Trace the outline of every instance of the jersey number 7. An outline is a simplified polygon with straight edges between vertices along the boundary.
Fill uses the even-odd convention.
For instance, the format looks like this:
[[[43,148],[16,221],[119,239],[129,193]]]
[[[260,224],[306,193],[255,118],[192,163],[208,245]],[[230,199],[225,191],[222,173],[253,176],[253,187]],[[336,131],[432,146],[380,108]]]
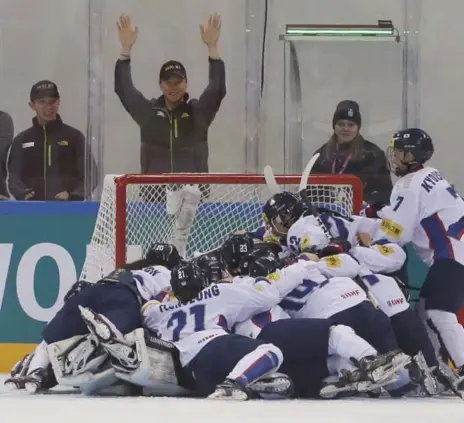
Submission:
[[[167,324],[168,328],[174,327],[173,332],[173,342],[179,341],[181,332],[188,323],[188,317],[192,317],[194,321],[194,331],[196,332],[204,330],[205,310],[205,305],[194,305],[189,310],[189,316],[185,311],[181,310],[173,313]]]

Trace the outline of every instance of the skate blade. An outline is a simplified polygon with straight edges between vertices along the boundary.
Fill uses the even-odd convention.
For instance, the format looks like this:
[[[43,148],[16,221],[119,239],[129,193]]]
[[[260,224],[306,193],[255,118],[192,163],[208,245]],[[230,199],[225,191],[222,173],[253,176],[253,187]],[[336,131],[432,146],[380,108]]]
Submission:
[[[320,397],[324,399],[332,399],[340,397],[344,397],[356,395],[359,392],[357,387],[358,383],[353,383],[342,387],[338,387],[334,385],[328,385],[322,388],[319,393]]]
[[[235,389],[229,389],[231,388],[223,389],[220,388],[206,398],[214,400],[238,401],[245,401],[249,399],[249,395],[245,392],[241,390]]]
[[[33,394],[35,394],[39,389],[38,385],[35,383],[30,382],[25,384],[25,390],[30,393]]]
[[[391,362],[372,370],[369,374],[370,379],[375,382],[381,382],[384,380],[389,378],[396,373],[399,369],[403,368],[411,362],[411,357],[403,353],[399,353],[394,357]]]
[[[17,384],[13,382],[5,382],[4,384],[5,388],[9,391],[18,391],[22,389],[24,389],[17,385],[19,384]]]
[[[248,387],[253,391],[259,393],[282,393],[287,392],[292,389],[292,383],[290,379],[282,377],[282,378],[263,379],[257,381]]]
[[[82,318],[86,324],[90,332],[97,337],[103,342],[108,342],[113,339],[113,333],[106,323],[101,320],[98,315],[91,310],[82,306],[78,306],[80,310]]]

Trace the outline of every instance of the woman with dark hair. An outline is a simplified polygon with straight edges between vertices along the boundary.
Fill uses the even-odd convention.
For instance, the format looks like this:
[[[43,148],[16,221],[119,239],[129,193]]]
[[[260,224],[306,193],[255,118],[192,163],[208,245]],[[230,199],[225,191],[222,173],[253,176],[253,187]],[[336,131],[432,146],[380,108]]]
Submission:
[[[388,204],[392,188],[392,182],[385,154],[377,145],[364,139],[360,133],[361,117],[359,106],[356,101],[346,100],[339,103],[333,117],[333,125],[334,133],[326,143],[315,152],[321,154],[313,169],[314,174],[351,174],[360,178],[364,187],[364,201],[370,204],[377,203]]]

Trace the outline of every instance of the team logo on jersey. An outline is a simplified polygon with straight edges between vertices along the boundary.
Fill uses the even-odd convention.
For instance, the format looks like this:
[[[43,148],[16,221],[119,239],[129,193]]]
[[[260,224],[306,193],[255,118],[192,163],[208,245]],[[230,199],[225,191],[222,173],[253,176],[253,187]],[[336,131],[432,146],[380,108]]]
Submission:
[[[268,275],[267,274],[267,279],[270,280],[276,281],[280,280],[280,275],[276,272],[274,272],[272,273]]]
[[[301,243],[301,250],[303,251],[310,248],[311,246],[311,237],[307,235],[305,235]]]
[[[396,239],[400,239],[402,235],[404,230],[402,226],[396,223],[389,219],[384,219],[382,222],[381,226],[381,230],[387,234],[388,235]]]
[[[327,262],[326,263],[328,268],[340,268],[341,266],[341,262],[340,258],[336,255],[331,255],[333,256],[328,256],[323,259]]]
[[[385,256],[388,256],[394,253],[396,251],[391,247],[390,247],[383,245],[378,245],[376,246],[380,253]]]

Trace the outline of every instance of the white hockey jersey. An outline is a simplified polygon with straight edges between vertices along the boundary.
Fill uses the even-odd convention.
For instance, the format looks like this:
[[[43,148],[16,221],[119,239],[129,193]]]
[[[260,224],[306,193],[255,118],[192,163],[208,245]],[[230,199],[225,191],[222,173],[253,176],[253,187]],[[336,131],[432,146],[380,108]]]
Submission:
[[[331,224],[327,226],[333,237],[341,237],[352,240],[350,242],[353,246],[349,253],[361,263],[366,266],[374,273],[390,273],[400,269],[406,259],[406,255],[402,248],[396,244],[383,241],[377,245],[366,247],[360,246],[356,235],[359,232],[365,232],[370,233],[373,237],[377,234],[381,224],[381,219],[371,219],[363,217],[354,217],[351,222],[338,216],[332,217],[326,217],[324,220]],[[329,242],[327,237],[313,216],[306,216],[297,221],[290,229],[287,238],[288,246],[292,251],[296,252],[313,249],[318,251],[324,248]],[[340,276],[345,276],[354,277],[347,274],[337,275]]]
[[[244,321],[257,314],[270,310],[286,295],[302,282],[292,279],[274,282],[265,278],[256,278],[253,283],[248,283],[254,279],[250,278],[248,282],[228,284],[228,283],[214,284],[204,290],[193,300],[185,304],[175,301],[166,302],[161,304],[154,302],[144,307],[142,314],[145,326],[151,330],[159,334],[161,338],[175,343],[180,352],[180,360],[183,366],[189,363],[207,343],[218,336],[226,335],[236,323]]]
[[[302,280],[301,284],[286,296],[279,304],[292,318],[327,318],[337,313],[352,307],[368,299],[365,293],[355,281],[348,277],[332,277],[332,275],[350,271],[342,268],[342,259],[354,266],[351,271],[353,275],[359,273],[359,266],[354,259],[347,255],[328,256],[319,263],[300,261],[276,272],[280,279],[291,279]]]
[[[401,245],[412,242],[418,254],[425,263],[430,266],[435,259],[453,259],[464,264],[464,244],[461,240],[464,233],[464,203],[462,199],[442,176],[439,171],[431,167],[426,167],[418,171],[407,175],[398,180],[393,189],[391,197],[390,206],[383,208],[378,214],[383,219],[379,236]]]
[[[158,265],[146,267],[140,270],[136,270],[130,271],[134,276],[138,290],[142,298],[146,301],[156,299],[160,301],[165,299],[168,295],[170,286],[171,274],[170,270],[163,266]]]

